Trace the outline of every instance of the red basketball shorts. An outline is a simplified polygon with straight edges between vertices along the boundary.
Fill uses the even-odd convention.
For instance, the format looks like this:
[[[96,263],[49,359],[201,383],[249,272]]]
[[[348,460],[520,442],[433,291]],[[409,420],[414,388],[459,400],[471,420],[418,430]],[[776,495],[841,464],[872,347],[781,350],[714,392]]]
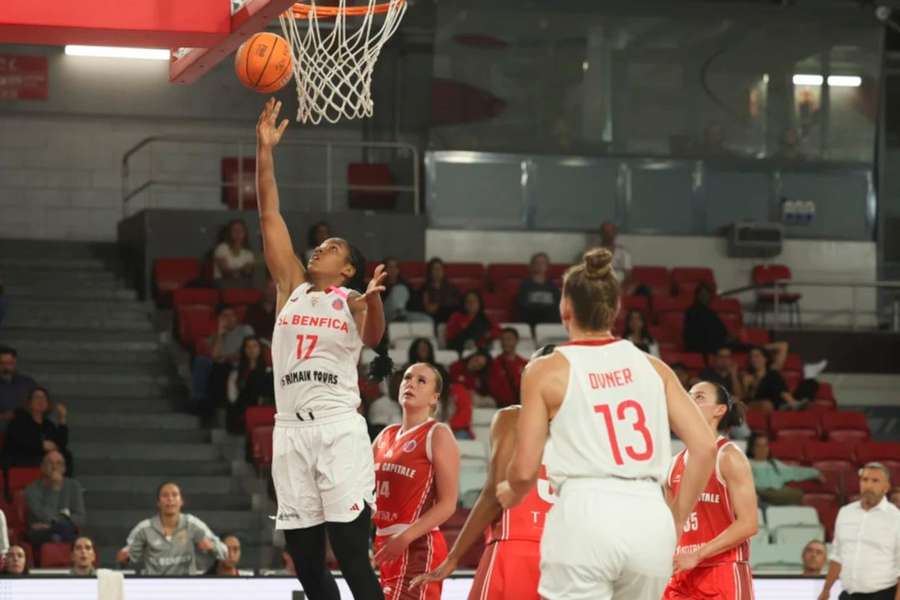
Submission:
[[[420,585],[413,589],[409,589],[410,584],[414,578],[433,570],[444,561],[447,555],[447,549],[445,539],[439,531],[434,531],[413,541],[399,559],[380,565],[380,578],[385,600],[441,600],[442,582],[436,582]],[[375,553],[390,537],[382,536],[375,539]]]
[[[495,542],[486,547],[478,566],[468,600],[539,600],[538,587],[540,576],[540,542],[533,541],[507,540]]]
[[[663,600],[753,600],[752,576],[749,564],[745,562],[736,562],[695,568],[689,571],[684,571],[674,575],[665,589]]]

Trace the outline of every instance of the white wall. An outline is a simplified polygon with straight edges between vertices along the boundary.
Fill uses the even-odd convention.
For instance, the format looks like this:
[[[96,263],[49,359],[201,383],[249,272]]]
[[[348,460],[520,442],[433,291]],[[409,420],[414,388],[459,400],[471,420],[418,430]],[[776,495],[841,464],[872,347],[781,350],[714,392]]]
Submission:
[[[555,233],[495,231],[444,230],[430,229],[426,236],[426,256],[440,256],[447,260],[485,262],[526,262],[534,252],[546,251],[553,262],[570,262],[584,250],[588,240],[584,234],[563,232]],[[631,253],[634,264],[672,266],[708,266],[714,270],[720,291],[749,285],[752,266],[762,261],[755,259],[734,259],[727,256],[725,238],[666,236],[621,235],[619,240]],[[874,242],[786,240],[782,254],[770,261],[790,265],[795,280],[838,282],[875,280],[876,274],[876,246]],[[833,311],[849,311],[852,304],[851,293],[847,287],[815,288],[798,286],[796,290],[804,294],[801,304],[805,323],[809,325],[847,324],[850,318],[847,312],[832,315]],[[859,290],[856,303],[860,309],[874,311],[875,299],[870,290]],[[751,293],[740,297],[745,303],[752,300]]]

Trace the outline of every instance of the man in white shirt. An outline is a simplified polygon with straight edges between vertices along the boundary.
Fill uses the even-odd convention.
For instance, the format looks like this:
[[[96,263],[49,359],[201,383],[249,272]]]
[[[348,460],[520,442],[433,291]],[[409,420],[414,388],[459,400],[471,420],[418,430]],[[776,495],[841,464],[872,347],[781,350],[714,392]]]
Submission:
[[[859,470],[861,499],[845,506],[838,513],[828,573],[819,600],[828,600],[833,583],[840,577],[845,592],[841,594],[841,600],[900,600],[900,587],[897,582],[900,577],[900,510],[889,502],[886,495],[890,488],[889,470],[883,465],[872,461]]]

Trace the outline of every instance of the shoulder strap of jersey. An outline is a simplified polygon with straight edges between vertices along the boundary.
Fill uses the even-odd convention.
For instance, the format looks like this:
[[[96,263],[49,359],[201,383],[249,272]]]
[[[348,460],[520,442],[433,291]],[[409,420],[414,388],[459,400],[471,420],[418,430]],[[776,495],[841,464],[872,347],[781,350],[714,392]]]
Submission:
[[[724,449],[730,445],[737,448],[733,441],[721,435],[717,441],[717,452],[714,471],[717,481],[723,485],[727,485],[721,473],[720,466],[720,459],[723,453]]]
[[[453,435],[452,431],[447,424],[437,420],[433,420],[429,425],[429,428],[426,435],[426,455],[429,461],[433,462],[432,439],[434,433],[439,427],[446,429],[452,437]]]

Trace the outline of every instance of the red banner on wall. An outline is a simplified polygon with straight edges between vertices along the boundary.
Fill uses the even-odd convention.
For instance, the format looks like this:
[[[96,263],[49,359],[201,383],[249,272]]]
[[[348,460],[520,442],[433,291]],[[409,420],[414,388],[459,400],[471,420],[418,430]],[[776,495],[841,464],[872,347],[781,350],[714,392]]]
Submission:
[[[0,100],[46,100],[48,96],[48,65],[46,56],[15,55],[0,54]]]

